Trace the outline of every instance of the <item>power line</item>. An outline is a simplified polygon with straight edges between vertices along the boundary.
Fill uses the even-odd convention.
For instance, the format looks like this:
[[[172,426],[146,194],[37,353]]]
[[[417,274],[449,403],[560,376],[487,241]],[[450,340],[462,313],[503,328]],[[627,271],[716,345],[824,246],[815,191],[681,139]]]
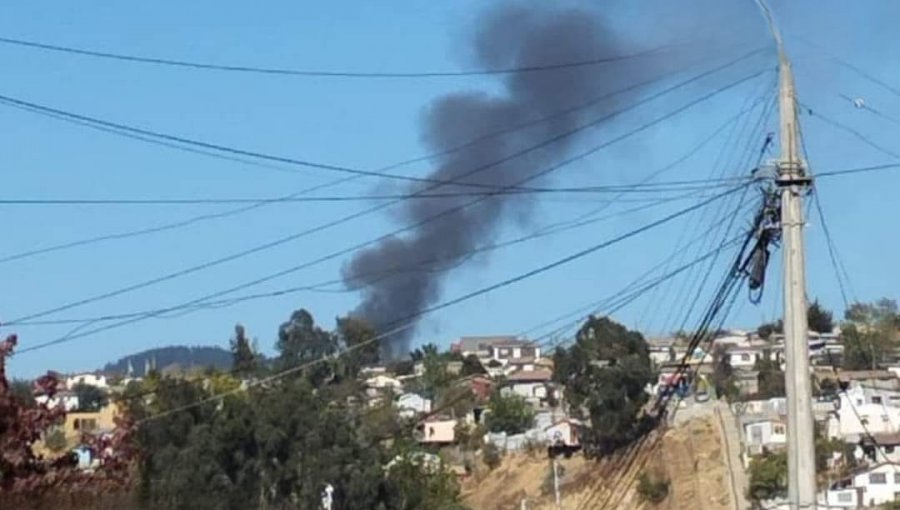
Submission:
[[[327,229],[392,205],[395,202],[389,202],[351,214],[288,236],[207,262],[148,280],[72,302],[39,312],[20,317],[10,322],[19,322],[44,316],[133,291],[177,278],[278,246],[302,237]],[[561,168],[648,129],[697,105],[724,91],[739,85],[764,73],[765,69],[748,75],[695,99],[680,107],[643,124],[638,127],[509,185],[502,189],[512,189],[549,174]],[[443,211],[410,225],[401,228],[390,233],[310,261],[207,296],[199,300],[215,297],[264,282],[369,246],[389,237],[406,232],[489,199],[493,195],[487,195]],[[432,190],[427,187],[413,194],[427,193]],[[608,114],[612,116],[624,110]]]
[[[806,109],[809,115],[819,119],[835,128],[846,132],[852,135],[867,145],[895,159],[900,159],[900,154],[890,150],[875,142],[859,131],[841,122],[822,114],[818,111],[815,111],[810,107],[802,103],[799,104]]]
[[[407,323],[353,346],[348,347],[333,355],[325,356],[294,366],[258,380],[249,382],[248,386],[257,386],[267,384],[320,363],[336,359],[349,353],[386,338],[412,326],[415,322],[410,322],[415,316],[431,312],[426,311],[397,321]],[[627,295],[621,296],[629,286],[604,300],[612,307],[606,314],[611,314],[632,302],[641,294],[668,278],[690,266],[687,265],[659,278],[655,282]],[[141,420],[141,423],[162,418],[216,401],[247,390],[244,388],[238,388],[227,391],[156,414]],[[567,341],[564,339],[557,339],[547,338],[539,345],[558,344]],[[431,308],[436,309],[448,306],[456,300],[454,300]],[[702,258],[690,263],[694,264],[699,262]],[[725,246],[721,246],[714,251],[721,250]]]
[[[498,185],[459,181],[468,174],[449,180],[424,177],[406,176],[382,171],[362,169],[264,153],[248,149],[199,140],[114,122],[37,104],[8,96],[0,95],[0,102],[7,104],[25,108],[31,111],[38,111],[124,132],[181,144],[243,157],[249,157],[266,161],[362,176],[373,177],[449,186],[461,186],[477,188],[497,189]],[[586,124],[567,130],[505,157],[472,170],[472,173],[494,167],[551,145],[608,120],[624,110],[617,110],[613,113],[602,117]],[[755,55],[763,50],[754,50],[724,64],[704,72],[638,101],[625,109],[627,111],[738,63]],[[639,83],[611,93],[609,97],[640,87]]]
[[[534,233],[497,243],[493,243],[470,251],[463,255],[463,259],[467,260],[479,254],[493,251],[598,223],[610,219],[656,207],[673,201],[672,198],[655,203],[624,210],[598,217],[587,219],[577,218],[572,221],[553,224]],[[201,303],[187,309],[187,312],[201,309],[225,307],[241,302],[282,296],[304,291],[325,292],[351,292],[359,289],[354,287],[337,290],[329,290],[325,287],[347,283],[344,279],[338,278],[307,285],[295,286],[272,291]],[[4,323],[8,326],[41,326],[46,325],[95,323],[130,318],[147,315],[154,315],[161,319],[160,314],[168,312],[170,308],[151,310],[78,319],[58,319],[36,320]],[[414,266],[396,265],[387,269],[358,274],[353,280],[363,279],[374,276],[390,276],[410,271],[416,271],[433,264],[456,261],[457,256],[444,256],[416,262]],[[437,269],[441,272],[456,266]],[[173,317],[167,313],[166,317]]]
[[[413,200],[485,196],[557,194],[593,194],[616,193],[644,194],[689,191],[731,186],[741,181],[741,179],[722,179],[704,186],[702,180],[665,183],[637,184],[619,186],[593,186],[558,188],[513,189],[502,191],[476,191],[431,193],[415,195],[401,194],[351,195],[256,198],[242,197],[197,198],[0,198],[0,205],[80,205],[101,206],[108,205],[129,206],[152,205],[212,205],[235,204],[347,202],[406,199]],[[654,196],[643,198],[621,199],[626,202],[630,201],[643,202],[656,199]]]
[[[471,70],[448,71],[384,72],[368,72],[333,70],[312,70],[264,67],[245,65],[221,64],[186,60],[162,58],[110,52],[66,46],[0,36],[0,43],[39,50],[135,63],[215,71],[289,76],[331,78],[433,78],[501,75],[549,71],[593,66],[629,60],[657,54],[676,45],[668,45],[624,55],[601,57],[569,62],[524,65],[520,66]]]
[[[33,256],[106,241],[129,238],[177,229],[204,221],[232,216],[279,202],[259,202],[259,203],[218,213],[201,215],[186,219],[145,228],[111,234],[102,235],[19,252],[0,258],[0,263],[16,260]],[[589,108],[608,98],[611,94],[602,94],[584,103],[570,107],[549,115],[520,123],[476,137],[468,141],[441,151],[400,161],[378,169],[383,172],[420,162],[451,154],[501,136]],[[201,151],[178,145],[165,143],[170,147],[241,162],[247,164],[286,170],[286,168],[252,160],[231,157],[208,151]],[[303,189],[280,198],[292,198],[354,180],[362,176],[351,175],[326,183]],[[694,154],[733,120],[729,119],[724,125],[682,157],[656,172],[652,176],[665,172]],[[54,115],[47,114],[55,118],[131,137],[128,133],[100,127]],[[152,138],[134,137],[145,141],[156,142]],[[649,80],[637,86],[652,82],[657,80]],[[40,114],[44,112],[25,109]],[[741,115],[741,111],[735,118]]]
[[[511,285],[546,272],[567,264],[610,246],[626,240],[678,218],[710,203],[725,197],[744,188],[746,184],[718,194],[702,202],[667,215],[650,223],[594,245],[521,274],[465,294],[450,300],[423,309],[391,323],[385,327],[392,328],[397,324],[413,320],[424,315],[449,307],[479,296]],[[18,351],[19,354],[41,349],[117,327],[136,320],[131,320],[113,324],[35,345]],[[399,329],[392,329],[376,338],[385,338],[411,326],[414,322],[410,322]]]

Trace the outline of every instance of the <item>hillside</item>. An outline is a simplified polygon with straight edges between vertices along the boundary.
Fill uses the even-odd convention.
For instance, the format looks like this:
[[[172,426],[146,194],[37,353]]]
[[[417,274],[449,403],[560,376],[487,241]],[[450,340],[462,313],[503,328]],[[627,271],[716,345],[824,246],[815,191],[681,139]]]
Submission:
[[[144,376],[147,363],[154,363],[157,370],[164,371],[176,368],[180,370],[188,370],[196,368],[213,367],[220,369],[230,369],[232,362],[232,355],[230,351],[216,346],[169,346],[160,348],[151,349],[123,357],[114,362],[108,363],[102,368],[103,372],[112,372],[122,375],[126,375],[128,371],[129,360],[134,371],[133,376]]]
[[[563,508],[594,509],[677,509],[700,508],[716,510],[733,509],[728,467],[720,431],[712,414],[703,413],[671,427],[661,435],[651,435],[636,455],[627,457],[636,459],[630,465],[618,458],[599,462],[586,461],[581,455],[559,460],[563,475],[560,481]],[[489,473],[480,473],[463,485],[465,502],[475,510],[519,510],[524,497],[528,510],[550,510],[554,508],[549,462],[541,452],[533,455],[519,454],[506,457],[500,467]],[[635,489],[637,477],[644,470],[664,472],[671,482],[668,498],[655,507],[642,503]]]

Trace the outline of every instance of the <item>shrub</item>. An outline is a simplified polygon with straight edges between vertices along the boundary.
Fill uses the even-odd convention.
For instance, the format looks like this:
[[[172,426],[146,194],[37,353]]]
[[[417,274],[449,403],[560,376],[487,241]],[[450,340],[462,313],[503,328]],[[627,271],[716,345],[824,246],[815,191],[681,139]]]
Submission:
[[[490,442],[488,442],[483,449],[482,453],[484,462],[491,471],[497,468],[500,464],[502,460],[501,452],[497,446]]]
[[[665,478],[648,474],[647,472],[642,472],[639,478],[639,482],[637,488],[638,493],[641,499],[654,505],[658,504],[664,500],[667,496],[669,491],[670,481]]]

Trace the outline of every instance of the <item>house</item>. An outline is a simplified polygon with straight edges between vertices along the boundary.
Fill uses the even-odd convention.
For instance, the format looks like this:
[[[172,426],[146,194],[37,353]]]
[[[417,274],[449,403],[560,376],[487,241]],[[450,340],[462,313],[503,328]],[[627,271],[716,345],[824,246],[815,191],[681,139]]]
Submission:
[[[73,392],[67,390],[56,393],[52,397],[46,394],[35,395],[35,402],[40,405],[44,405],[48,408],[53,409],[62,406],[67,412],[75,410],[79,408],[79,397]]]
[[[65,381],[66,389],[71,390],[76,386],[80,384],[88,385],[106,389],[109,387],[106,375],[90,373],[83,373],[81,374],[77,374],[66,377]]]
[[[403,383],[396,378],[385,375],[376,375],[365,380],[364,384],[367,389],[367,394],[373,396],[387,392],[399,393],[403,387]]]
[[[887,370],[861,370],[859,371],[842,371],[837,374],[838,381],[842,386],[847,387],[856,384],[872,388],[890,390],[900,390],[900,380],[894,372]]]
[[[828,433],[830,437],[839,437],[848,442],[856,442],[862,437],[870,433],[891,433],[900,432],[900,406],[895,405],[891,398],[892,394],[857,385],[853,385],[846,391],[840,394],[836,403],[836,410],[828,420]]]
[[[413,418],[421,414],[431,413],[432,403],[430,399],[427,399],[415,393],[404,393],[396,399],[395,406],[400,416],[406,418]]]
[[[451,351],[458,352],[464,357],[474,354],[485,363],[492,360],[505,365],[511,361],[519,360],[525,358],[538,359],[541,355],[541,350],[539,344],[509,335],[503,336],[473,337],[464,337],[458,342],[451,345]]]
[[[736,347],[726,350],[726,356],[731,367],[737,370],[751,370],[755,367],[757,362],[764,357],[764,352],[762,348],[758,347]]]
[[[786,446],[787,441],[786,430],[786,420],[779,416],[771,416],[764,418],[755,418],[742,423],[745,449],[746,456],[752,456],[761,454],[765,451],[774,451],[782,449]]]
[[[454,419],[435,419],[424,422],[420,427],[421,435],[419,442],[423,444],[436,444],[440,445],[453,444],[455,441],[455,429],[458,421]]]
[[[71,412],[66,414],[65,421],[63,425],[66,438],[75,437],[85,433],[99,433],[110,432],[114,430],[116,426],[116,418],[120,415],[118,407],[115,403],[109,403],[98,411],[94,412]]]
[[[506,388],[511,393],[523,397],[531,403],[538,406],[546,403],[551,397],[558,400],[559,398],[558,392],[552,383],[552,372],[545,370],[533,370],[531,371],[521,371],[512,373],[506,376]]]
[[[829,508],[849,508],[872,507],[900,499],[900,465],[889,463],[882,463],[863,468],[848,477],[833,484],[826,492],[826,502]]]
[[[900,464],[900,433],[876,433],[862,438],[857,446],[854,456],[858,459],[868,458],[873,463],[887,462]]]
[[[577,449],[581,447],[579,431],[583,425],[581,421],[571,418],[564,418],[543,429],[548,443],[552,447],[571,449]]]

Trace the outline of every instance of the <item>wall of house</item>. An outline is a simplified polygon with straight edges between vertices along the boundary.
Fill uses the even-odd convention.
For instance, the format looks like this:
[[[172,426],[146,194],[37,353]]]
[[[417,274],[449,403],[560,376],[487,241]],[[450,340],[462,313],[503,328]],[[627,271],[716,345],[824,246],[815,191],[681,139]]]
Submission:
[[[855,488],[846,488],[848,489],[830,490],[826,492],[826,502],[829,508],[857,508],[859,500],[858,490]]]
[[[79,374],[66,378],[66,388],[72,390],[77,384],[84,384],[104,388],[108,388],[107,380],[105,376],[93,374]]]
[[[456,420],[445,420],[443,421],[426,422],[423,427],[423,433],[422,442],[427,443],[451,443],[455,441],[455,429],[457,422]]]
[[[838,434],[843,437],[853,439],[863,434],[870,433],[890,433],[900,431],[900,408],[883,404],[864,404],[860,405],[847,399],[847,395],[842,394],[840,398],[840,406],[837,413],[838,419]]]
[[[885,464],[868,471],[857,474],[853,480],[853,486],[857,488],[863,488],[861,500],[862,505],[878,505],[896,500],[895,496],[900,495],[900,466]]]

